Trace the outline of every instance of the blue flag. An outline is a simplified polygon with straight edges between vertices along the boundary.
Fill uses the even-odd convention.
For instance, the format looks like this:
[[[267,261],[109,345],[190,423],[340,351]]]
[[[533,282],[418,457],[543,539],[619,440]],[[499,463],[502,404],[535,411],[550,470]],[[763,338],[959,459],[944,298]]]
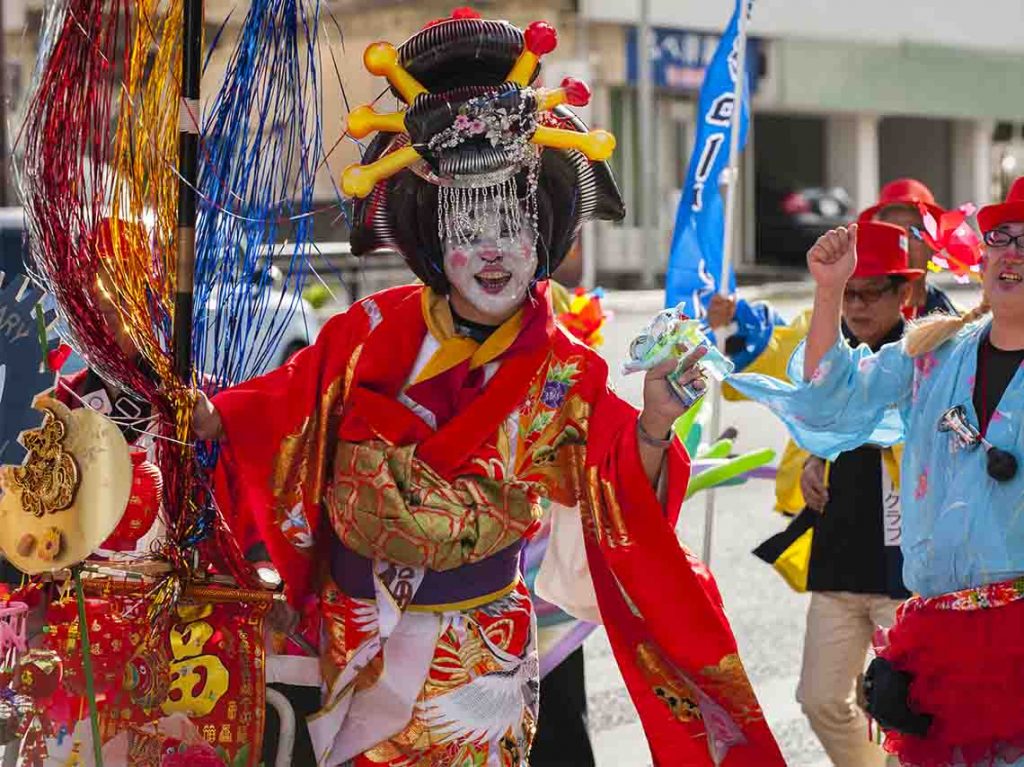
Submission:
[[[666,277],[666,306],[672,307],[684,301],[687,314],[692,317],[703,317],[706,306],[717,290],[722,268],[724,228],[724,202],[719,187],[720,175],[728,167],[731,121],[735,106],[735,87],[739,66],[739,16],[749,0],[736,0],[736,8],[707,69],[699,98],[696,140],[676,218]],[[749,123],[749,78],[744,71],[743,97],[741,101],[739,151],[745,146]],[[735,289],[735,277],[731,269],[728,277],[730,293]]]

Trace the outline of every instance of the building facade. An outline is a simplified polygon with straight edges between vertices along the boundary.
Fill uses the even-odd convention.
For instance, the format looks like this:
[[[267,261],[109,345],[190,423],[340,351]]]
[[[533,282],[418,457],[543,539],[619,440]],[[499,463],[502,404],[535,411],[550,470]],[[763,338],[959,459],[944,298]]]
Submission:
[[[758,229],[799,191],[809,189],[843,190],[852,211],[871,203],[883,183],[900,176],[916,176],[932,186],[940,204],[983,203],[999,196],[1010,180],[1024,170],[1024,79],[1018,74],[1024,61],[1024,4],[1018,0],[987,0],[969,7],[952,0],[858,0],[857,4],[810,0],[754,0],[747,59],[754,95],[754,117],[748,146],[741,162],[737,259],[742,268],[784,261],[758,238]],[[543,84],[556,84],[567,74],[589,81],[595,93],[591,106],[580,111],[587,123],[612,130],[620,141],[613,163],[629,209],[624,223],[590,225],[582,238],[589,280],[628,284],[640,274],[663,271],[695,131],[695,106],[705,66],[732,11],[734,0],[649,0],[653,33],[645,46],[638,43],[639,0],[480,0],[468,3],[487,16],[506,18],[520,26],[541,18],[558,26],[560,47],[544,61]],[[401,42],[430,19],[449,15],[455,0],[322,0],[321,64],[324,87],[322,114],[328,158],[318,181],[318,197],[330,202],[342,169],[359,157],[359,145],[343,136],[347,107],[377,100],[383,110],[393,105],[381,82],[362,68],[362,50],[378,38]],[[38,23],[43,0],[5,0],[5,90],[17,100],[27,87],[36,54],[33,26]],[[219,86],[242,14],[230,0],[206,0],[207,41],[221,35],[204,74],[203,93],[208,96]],[[645,153],[638,107],[639,55],[645,49],[651,58],[655,93],[653,148]],[[642,186],[654,184],[657,238],[643,236]],[[318,226],[319,239],[345,239],[344,220],[328,215]]]
[[[1024,5],[1016,0],[986,0],[969,8],[952,0],[860,0],[856,4],[814,0],[755,0],[749,29],[748,68],[754,88],[754,118],[747,150],[742,160],[738,260],[741,266],[780,262],[779,254],[765,251],[757,229],[792,193],[806,188],[843,189],[853,211],[872,203],[883,183],[902,176],[918,177],[932,187],[940,204],[985,203],[1001,195],[1012,178],[1023,171],[1024,81],[1017,74],[1024,63],[1024,41],[1013,31],[1024,22]],[[649,46],[656,90],[654,156],[651,163],[657,186],[660,253],[655,255],[662,269],[694,133],[695,105],[704,66],[735,5],[731,0],[700,2],[650,0],[652,35]],[[598,272],[637,271],[642,240],[633,229],[641,220],[636,189],[646,170],[638,165],[636,114],[635,42],[640,0],[581,0],[578,13],[592,40],[602,40],[592,53],[591,65],[609,111],[598,115],[599,122],[609,123],[620,137],[619,175],[633,212],[621,231],[598,237]]]

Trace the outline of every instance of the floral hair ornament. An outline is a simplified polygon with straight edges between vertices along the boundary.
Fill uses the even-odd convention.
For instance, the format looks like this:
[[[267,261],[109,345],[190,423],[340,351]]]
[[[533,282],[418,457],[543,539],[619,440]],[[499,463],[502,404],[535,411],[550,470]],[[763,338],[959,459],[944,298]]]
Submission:
[[[476,237],[472,211],[492,206],[509,218],[508,229],[521,229],[524,214],[537,229],[536,191],[542,149],[580,152],[591,163],[607,161],[615,148],[615,138],[605,130],[583,130],[559,109],[565,106],[585,106],[590,100],[590,89],[578,80],[566,78],[557,89],[536,89],[532,86],[541,58],[556,48],[558,35],[552,26],[542,21],[533,22],[522,33],[504,22],[484,21],[470,9],[459,9],[451,19],[434,21],[399,49],[386,42],[374,42],[365,51],[363,61],[369,73],[385,77],[407,108],[391,113],[379,113],[366,104],[349,113],[346,131],[358,140],[375,131],[393,136],[387,147],[367,163],[350,165],[342,173],[342,191],[362,201],[383,182],[406,168],[438,188],[438,234],[441,242],[463,243]],[[431,92],[402,61],[426,60],[425,52],[445,48],[455,49],[473,40],[465,32],[469,25],[480,28],[482,42],[498,52],[515,48],[520,35],[523,42],[502,83],[475,84],[472,72],[454,73],[463,82]],[[525,170],[525,195],[516,179]]]

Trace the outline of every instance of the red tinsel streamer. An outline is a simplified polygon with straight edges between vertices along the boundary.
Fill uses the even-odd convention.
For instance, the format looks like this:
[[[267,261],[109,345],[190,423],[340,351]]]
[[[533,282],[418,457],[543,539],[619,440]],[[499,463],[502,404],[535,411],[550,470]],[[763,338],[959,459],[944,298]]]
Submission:
[[[189,441],[192,381],[179,381],[174,374],[170,341],[175,289],[177,149],[181,0],[162,3],[157,0],[70,0],[56,25],[53,46],[31,98],[22,132],[24,196],[37,278],[51,292],[66,323],[71,344],[101,376],[151,401],[156,421],[146,430],[158,436],[156,461],[163,479],[163,505],[169,536],[157,554],[169,561],[179,576],[192,571],[192,547],[184,545],[198,525],[200,508],[195,497],[197,469]],[[140,356],[124,352],[103,311],[96,284],[101,275],[114,285],[121,322]],[[249,569],[221,534],[214,545],[202,546],[206,560],[249,583]],[[152,213],[156,220],[149,233],[135,222]],[[177,586],[160,593],[177,593]]]
[[[152,403],[156,417],[155,432],[163,436],[176,436],[183,383],[159,379],[156,371],[171,369],[167,359],[148,359],[144,365],[122,350],[103,313],[96,287],[102,268],[115,284],[123,281],[121,270],[129,267],[121,238],[109,236],[106,220],[115,209],[129,207],[116,195],[123,194],[125,181],[117,178],[118,121],[131,118],[134,104],[125,83],[137,63],[132,60],[136,4],[125,0],[98,3],[93,0],[69,0],[49,57],[29,105],[23,131],[26,216],[30,226],[36,274],[54,296],[75,348],[103,377],[140,394]],[[189,457],[176,444],[161,440],[157,448],[158,463],[165,481],[165,508],[172,538],[183,510]],[[165,341],[170,310],[159,300],[174,288],[165,281],[173,275],[157,271],[145,276],[155,281],[151,317],[122,317],[127,326],[134,322],[155,341],[148,344],[149,353],[170,354]]]

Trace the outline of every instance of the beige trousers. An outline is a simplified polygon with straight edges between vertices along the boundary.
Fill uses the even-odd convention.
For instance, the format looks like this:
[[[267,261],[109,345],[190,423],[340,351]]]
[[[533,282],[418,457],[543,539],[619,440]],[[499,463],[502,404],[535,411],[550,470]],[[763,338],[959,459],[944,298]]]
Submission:
[[[837,592],[812,592],[807,618],[802,667],[797,698],[814,731],[835,767],[880,767],[899,765],[895,758],[887,760],[884,750],[869,739],[867,718],[857,704],[855,687],[858,675],[863,672],[875,627],[889,627],[894,623],[896,609],[902,601],[878,595]]]

